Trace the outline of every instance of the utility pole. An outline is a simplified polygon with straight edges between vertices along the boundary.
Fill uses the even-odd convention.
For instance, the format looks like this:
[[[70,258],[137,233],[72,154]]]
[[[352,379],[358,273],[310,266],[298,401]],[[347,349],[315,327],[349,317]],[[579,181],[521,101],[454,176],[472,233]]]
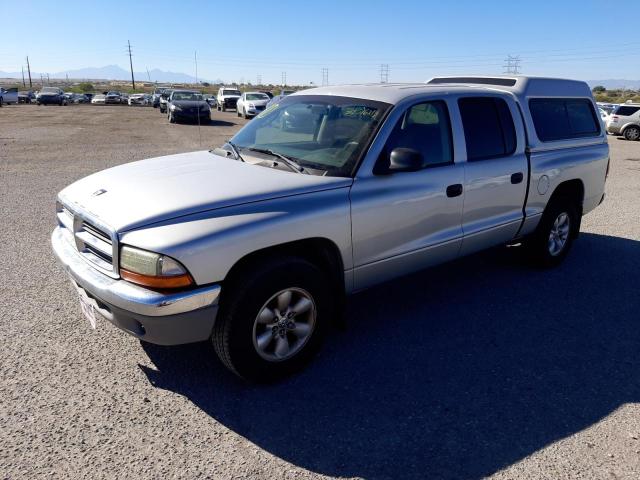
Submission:
[[[24,66],[22,66],[22,79],[23,87],[26,87],[24,72]]]
[[[131,75],[133,91],[134,90],[136,89],[134,76],[132,62],[132,57],[130,41],[128,39],[128,51],[130,62]]]
[[[380,67],[380,83],[388,83],[389,79],[389,64],[381,64]]]
[[[282,85],[283,87],[286,86],[287,80],[287,74],[284,70],[282,73]]]
[[[50,85],[50,80],[49,73],[47,73],[47,85]]]
[[[31,77],[30,68],[29,59],[27,55],[26,59],[27,63],[28,73],[29,78],[30,88],[32,88],[32,81]]]
[[[66,80],[67,84],[69,82],[69,78],[67,73],[66,75]]]
[[[328,68],[322,68],[322,86],[328,86],[329,84],[329,73]]]
[[[257,79],[256,77],[257,83],[258,86],[262,85],[262,76],[259,74],[257,74]]]
[[[520,63],[521,61],[520,56],[516,56],[508,55],[506,59],[505,58],[505,63],[503,67],[503,73],[516,75],[521,73],[521,67]]]
[[[148,80],[150,84],[151,82],[150,75],[148,67],[146,67],[146,69],[148,76]]]

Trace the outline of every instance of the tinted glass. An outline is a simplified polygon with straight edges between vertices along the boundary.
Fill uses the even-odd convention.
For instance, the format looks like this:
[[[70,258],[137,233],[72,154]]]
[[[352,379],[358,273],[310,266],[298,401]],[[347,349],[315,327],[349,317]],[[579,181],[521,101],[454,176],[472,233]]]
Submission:
[[[445,103],[441,101],[435,101],[415,105],[408,109],[396,125],[386,144],[384,155],[386,159],[394,148],[409,148],[422,153],[424,167],[451,164],[453,160],[453,150],[452,146],[450,122],[447,108]]]
[[[467,153],[467,159],[471,161],[492,158],[509,155],[515,150],[516,141],[514,124],[508,106],[504,100],[490,97],[477,97],[475,98],[463,98],[458,101],[464,130]]]
[[[625,106],[621,106],[620,105],[614,113],[614,114],[622,116],[630,116],[634,114],[640,110],[640,107]]]
[[[588,99],[572,99],[551,98],[547,99],[531,99],[529,103],[530,110],[538,138],[543,142],[557,140],[567,139],[598,135],[600,131],[600,124],[591,103]]]

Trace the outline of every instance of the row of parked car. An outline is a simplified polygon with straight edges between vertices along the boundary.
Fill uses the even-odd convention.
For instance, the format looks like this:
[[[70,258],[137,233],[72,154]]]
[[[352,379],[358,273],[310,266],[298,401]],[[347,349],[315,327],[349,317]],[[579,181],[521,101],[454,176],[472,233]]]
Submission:
[[[606,128],[607,133],[613,135],[622,136],[628,140],[635,141],[640,140],[640,103],[627,102],[623,104],[616,104],[598,103],[599,112]]]
[[[258,91],[242,92],[234,87],[221,87],[216,95],[205,96],[197,90],[175,89],[171,87],[157,87],[152,96],[151,103],[154,108],[158,108],[162,114],[167,114],[169,121],[173,123],[180,120],[209,120],[211,108],[215,108],[219,111],[235,110],[238,116],[250,118],[258,114],[280,99],[295,92],[292,90],[282,90],[280,94],[275,96],[269,91]]]

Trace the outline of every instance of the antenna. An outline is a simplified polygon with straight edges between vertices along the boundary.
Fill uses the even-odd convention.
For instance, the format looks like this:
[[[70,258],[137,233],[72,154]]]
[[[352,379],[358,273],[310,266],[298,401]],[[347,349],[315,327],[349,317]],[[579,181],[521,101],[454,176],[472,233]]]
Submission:
[[[201,149],[202,147],[201,125],[200,123],[200,106],[198,106],[198,112],[197,116],[198,120],[198,127],[199,145]],[[198,85],[198,72],[197,55],[197,51],[194,51],[195,74],[196,85]]]

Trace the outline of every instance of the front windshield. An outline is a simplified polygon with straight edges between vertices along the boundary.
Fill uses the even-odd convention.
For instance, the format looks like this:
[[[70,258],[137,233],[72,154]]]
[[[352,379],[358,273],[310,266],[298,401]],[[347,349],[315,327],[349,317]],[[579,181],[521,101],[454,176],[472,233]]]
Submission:
[[[174,92],[172,96],[172,101],[201,101],[203,96],[199,93],[193,92]]]
[[[57,88],[53,87],[45,87],[42,89],[42,93],[58,93],[59,91]]]
[[[241,92],[238,90],[234,90],[224,89],[223,91],[223,95],[228,95],[226,96],[234,95],[241,96]]]
[[[351,176],[358,161],[391,105],[385,103],[346,97],[312,96],[292,96],[274,104],[261,113],[234,136],[231,141],[238,149],[258,149],[267,150],[287,156],[312,173],[346,177]],[[249,152],[242,152],[245,158]]]
[[[266,94],[258,93],[250,93],[246,94],[246,99],[249,100],[269,100],[269,98]]]

